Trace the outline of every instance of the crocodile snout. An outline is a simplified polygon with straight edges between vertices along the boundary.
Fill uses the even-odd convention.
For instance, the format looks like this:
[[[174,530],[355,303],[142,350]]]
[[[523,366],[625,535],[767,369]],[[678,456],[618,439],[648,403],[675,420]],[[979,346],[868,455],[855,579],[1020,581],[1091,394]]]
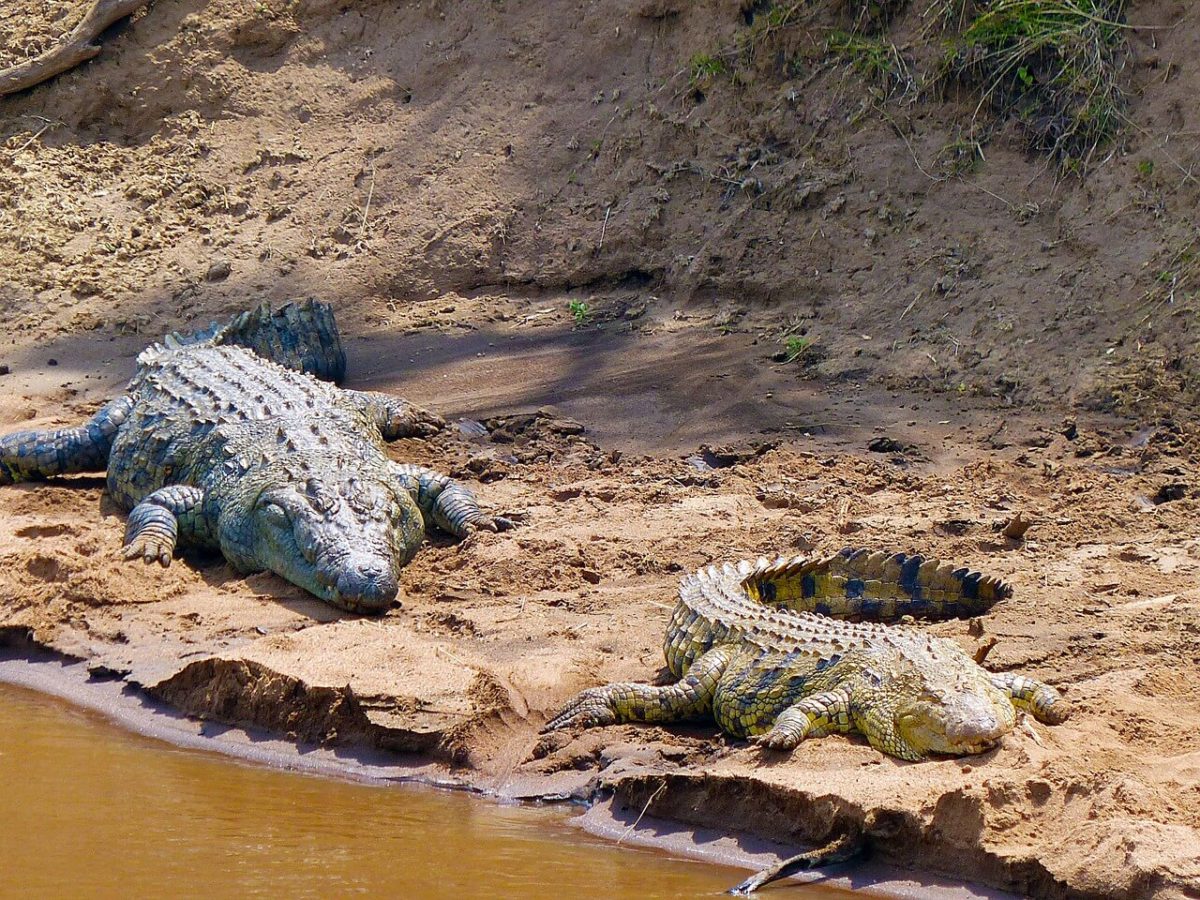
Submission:
[[[360,554],[355,554],[341,560],[336,573],[329,573],[341,605],[362,612],[383,612],[391,606],[398,593],[398,580],[392,565],[386,559]]]
[[[1013,723],[1010,719],[999,714],[995,706],[983,698],[967,693],[955,698],[944,724],[947,741],[950,747],[985,748],[995,745],[1011,728]]]

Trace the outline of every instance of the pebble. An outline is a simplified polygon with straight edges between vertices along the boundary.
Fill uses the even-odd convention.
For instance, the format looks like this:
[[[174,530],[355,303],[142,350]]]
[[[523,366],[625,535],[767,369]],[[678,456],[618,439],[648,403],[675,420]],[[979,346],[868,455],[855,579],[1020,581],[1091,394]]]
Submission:
[[[206,281],[212,282],[221,281],[228,277],[231,273],[232,268],[230,263],[226,260],[220,260],[211,264],[206,273],[205,277]]]

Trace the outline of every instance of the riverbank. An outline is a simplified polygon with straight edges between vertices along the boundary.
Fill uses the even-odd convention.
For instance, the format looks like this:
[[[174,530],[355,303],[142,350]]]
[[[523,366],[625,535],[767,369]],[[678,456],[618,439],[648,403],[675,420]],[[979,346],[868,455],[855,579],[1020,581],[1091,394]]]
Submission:
[[[9,645],[0,648],[0,682],[57,699],[99,715],[134,734],[190,750],[220,754],[257,765],[302,774],[374,784],[450,790],[477,794],[480,802],[509,802],[562,804],[569,801],[543,778],[523,778],[522,788],[496,793],[481,789],[437,762],[398,759],[395,755],[365,748],[332,748],[296,744],[257,729],[221,725],[185,717],[121,683],[93,678],[82,663],[67,661],[29,645],[20,646],[8,635]],[[591,804],[570,822],[586,832],[627,847],[654,848],[672,856],[756,871],[792,853],[792,847],[748,836],[686,826],[633,812],[610,799]],[[1004,894],[928,877],[920,877],[877,863],[858,864],[853,867],[838,866],[825,873],[803,873],[794,880],[820,885],[819,897],[838,897],[850,889],[874,896],[939,900],[1003,900]]]
[[[344,615],[269,574],[239,579],[220,558],[184,555],[166,571],[119,560],[123,518],[92,477],[0,490],[0,625],[9,636],[78,660],[92,678],[136,691],[203,721],[263,729],[285,742],[397,754],[398,770],[509,798],[561,797],[614,803],[650,817],[790,844],[820,843],[837,827],[866,827],[872,857],[885,864],[1036,896],[1185,896],[1197,879],[1200,769],[1191,738],[1200,722],[1192,671],[1198,645],[1200,542],[1190,535],[1197,469],[1190,437],[1170,427],[1139,431],[1112,420],[1080,420],[1067,429],[1032,412],[981,436],[965,423],[992,415],[984,404],[943,420],[934,399],[895,397],[891,421],[875,428],[835,424],[792,441],[762,433],[740,445],[685,452],[594,444],[585,425],[552,408],[484,419],[486,436],[453,428],[430,441],[400,441],[394,453],[472,479],[488,503],[523,520],[520,528],[461,546],[435,538],[403,573],[404,606],[374,620]],[[977,624],[950,622],[932,627],[974,651],[988,644],[987,666],[1043,679],[1064,691],[1077,713],[1059,728],[1024,722],[999,748],[980,757],[907,764],[882,756],[859,740],[834,737],[807,742],[788,758],[769,758],[705,725],[644,728],[626,726],[539,737],[538,727],[576,689],[613,680],[651,680],[661,670],[661,632],[680,573],[714,560],[779,553],[823,552],[848,544],[908,549],[962,562],[1012,581],[1016,594]],[[515,329],[513,351],[497,339],[488,357],[499,404],[515,410],[537,374]],[[427,372],[377,371],[365,381],[430,404]],[[623,414],[623,397],[587,394],[588,413],[609,429]],[[661,344],[632,341],[621,357],[630,369],[664,359]],[[1023,542],[1007,541],[997,529],[1019,511],[1035,523]],[[460,416],[469,400],[450,389],[441,407]],[[886,453],[865,450],[870,435],[889,437]],[[39,426],[71,417],[58,411],[29,420]],[[351,363],[370,342],[351,341]],[[21,401],[50,409],[31,392]]]

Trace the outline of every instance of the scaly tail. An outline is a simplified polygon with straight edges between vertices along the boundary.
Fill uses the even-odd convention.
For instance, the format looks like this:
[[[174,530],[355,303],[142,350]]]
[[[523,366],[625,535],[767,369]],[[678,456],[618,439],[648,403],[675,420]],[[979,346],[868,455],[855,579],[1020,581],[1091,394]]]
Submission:
[[[340,384],[345,375],[346,359],[332,308],[329,304],[309,299],[298,302],[290,302],[273,312],[266,303],[234,317],[225,324],[214,323],[207,328],[193,333],[170,333],[161,343],[168,349],[201,343],[242,346],[275,363]]]
[[[803,557],[783,558],[770,563],[763,558],[741,584],[751,598],[766,605],[780,606],[799,612],[812,612],[850,621],[893,622],[905,616],[929,620],[972,617],[986,612],[998,601],[1011,597],[1012,587],[999,579],[923,556],[848,548],[826,559],[814,560]]]
[[[122,396],[107,404],[86,424],[78,427],[45,431],[22,431],[0,438],[0,485],[78,472],[101,472],[106,469],[109,454],[117,431],[127,418],[132,407],[132,400],[127,396]]]

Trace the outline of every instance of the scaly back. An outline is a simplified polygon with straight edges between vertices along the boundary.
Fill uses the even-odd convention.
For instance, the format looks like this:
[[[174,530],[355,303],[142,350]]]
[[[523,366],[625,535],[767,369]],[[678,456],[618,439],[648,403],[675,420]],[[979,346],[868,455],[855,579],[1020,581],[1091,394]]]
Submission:
[[[800,557],[711,565],[681,579],[679,600],[666,633],[664,652],[669,668],[678,678],[696,659],[717,643],[744,641],[766,650],[810,652],[827,657],[853,650],[885,649],[905,646],[929,650],[931,637],[918,629],[875,622],[846,621],[871,616],[887,621],[918,613],[927,618],[942,618],[981,612],[1012,593],[1003,581],[922,557],[849,549],[830,557],[811,559]]]

